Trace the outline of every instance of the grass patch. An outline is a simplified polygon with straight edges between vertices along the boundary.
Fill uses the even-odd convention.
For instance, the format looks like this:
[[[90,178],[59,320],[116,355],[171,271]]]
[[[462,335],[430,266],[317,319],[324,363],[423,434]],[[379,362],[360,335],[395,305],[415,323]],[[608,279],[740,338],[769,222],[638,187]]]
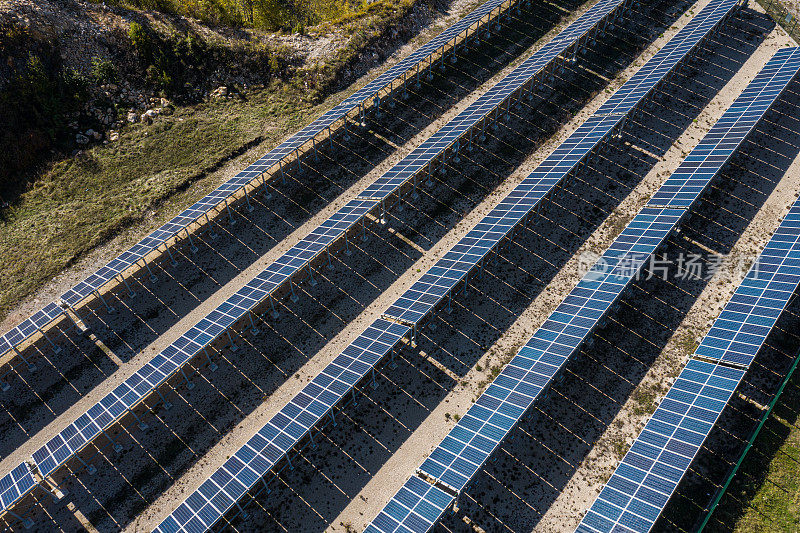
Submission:
[[[264,151],[273,146],[286,134],[308,121],[315,111],[310,106],[292,101],[280,88],[275,87],[250,95],[248,99],[215,101],[177,109],[174,115],[159,117],[154,125],[146,129],[140,125],[126,130],[117,143],[92,148],[81,158],[61,161],[45,172],[17,202],[3,212],[0,229],[0,316],[6,314],[11,306],[70,265],[87,252],[106,241],[131,224],[150,217],[165,219],[182,206],[213,187],[208,172],[249,144],[264,138]],[[188,189],[194,182],[208,182],[206,187]],[[151,213],[161,207],[162,213]]]

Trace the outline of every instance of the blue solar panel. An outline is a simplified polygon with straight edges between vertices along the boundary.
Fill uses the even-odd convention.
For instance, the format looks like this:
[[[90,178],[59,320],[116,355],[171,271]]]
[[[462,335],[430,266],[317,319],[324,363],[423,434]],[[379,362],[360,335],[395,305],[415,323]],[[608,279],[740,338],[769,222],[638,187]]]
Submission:
[[[461,241],[442,258],[393,305],[386,311],[385,316],[413,325],[420,321],[480,264],[497,245],[527,215],[612,132],[622,124],[628,112],[634,109],[700,42],[738,3],[734,0],[722,0],[706,7],[641,68],[563,143],[546,158],[529,177],[508,196]]]
[[[598,23],[622,5],[625,0],[601,0],[576,21],[517,67],[508,75],[410,153],[391,169],[366,188],[359,197],[383,200],[417,175],[450,147],[454,145],[474,127],[502,105],[513,94],[534,78],[542,74],[555,58],[560,56],[576,44],[577,40]]]
[[[687,364],[609,480],[577,528],[578,532],[646,532],[650,530],[684,474],[745,373],[744,369],[732,368],[709,362],[692,359]]]
[[[418,469],[421,474],[447,486],[457,493],[464,489],[473,477],[522,416],[601,320],[621,293],[678,223],[692,202],[678,208],[645,206],[617,238],[599,260],[492,383]],[[767,299],[765,306],[774,305],[776,297],[787,298],[800,282],[800,263],[786,258],[800,257],[800,249],[795,250],[800,232],[800,212],[793,207],[764,253],[770,266],[767,278],[783,285],[768,288],[762,282],[758,294]],[[728,390],[726,400],[738,382],[742,372],[706,363],[709,368],[708,388],[695,390],[699,396],[683,422],[691,426],[696,417],[708,417],[711,409],[721,410],[725,402],[714,402],[705,396],[720,397],[719,389]],[[732,106],[741,109],[741,102],[759,101],[765,111],[777,98],[781,91],[755,94],[747,89]],[[634,501],[631,508],[636,517],[620,512],[621,522],[614,525],[621,531],[636,524],[634,520],[653,515],[644,505]],[[419,319],[408,311],[425,313],[424,307],[405,305],[396,315],[411,321]],[[681,442],[670,443],[660,461],[674,460],[676,448],[688,453]],[[778,62],[788,62],[789,53],[781,52],[764,69],[771,73]],[[429,287],[441,287],[435,278],[424,278]],[[773,76],[774,83],[785,86],[786,78]],[[753,82],[756,86],[763,84],[764,76],[759,75]],[[711,181],[718,168],[704,178]],[[657,475],[665,469],[658,465],[654,470]],[[680,440],[685,434],[682,430],[675,433]],[[473,234],[471,244],[480,243]],[[746,342],[739,338],[731,346]],[[773,266],[778,264],[783,268],[777,272]],[[765,262],[760,259],[755,269]],[[650,494],[646,487],[641,494]],[[415,294],[417,302],[424,299]],[[699,363],[691,363],[692,370]],[[600,501],[600,508],[608,504]],[[451,280],[454,275],[442,277]]]
[[[199,200],[93,274],[63,294],[60,300],[71,307],[78,305],[81,301],[129,268],[135,265],[188,227],[232,196],[237,191],[266,172],[273,170],[288,156],[300,149],[319,134],[365,103],[370,103],[383,89],[397,81],[399,86],[423,67],[423,63],[461,35],[487,22],[513,4],[514,0],[489,0],[435,37],[417,50],[344,100],[209,194]],[[28,329],[33,316],[0,338],[0,356],[34,334],[19,335],[21,329]],[[37,321],[36,331],[62,314],[63,310],[59,315],[43,322]]]
[[[450,136],[436,137],[442,130],[451,136],[456,132],[460,136],[469,130],[464,124],[473,125],[537,73],[542,71],[557,55],[553,50],[565,50],[571,45],[560,40],[558,48],[546,45],[541,50],[440,130],[433,136],[439,140],[427,141],[417,150],[413,152],[359,196],[361,201],[377,202],[396,190],[448,146],[452,140]],[[548,176],[535,176],[522,183],[494,212],[506,216],[532,205],[545,188],[554,186],[555,180]],[[363,375],[350,370],[343,372],[339,368],[357,355],[359,339],[339,356],[330,367],[315,378],[325,382],[338,376],[336,383],[342,395],[350,390]],[[279,261],[280,267],[271,267],[257,278],[276,286],[309,261],[308,257],[320,251],[314,244],[298,250],[298,255],[287,254],[288,260],[283,262]],[[200,507],[190,505],[188,500],[162,524],[164,531],[172,531],[189,523],[196,524],[201,514],[218,518],[222,516],[211,513],[207,503],[199,503]],[[565,30],[578,37],[583,35],[617,7],[623,4],[625,0],[605,0],[595,5],[574,24],[582,24],[580,31],[572,31],[572,24]],[[356,364],[365,373],[371,370],[380,361],[380,356],[372,362],[356,360]],[[591,131],[596,126],[589,126],[585,134],[594,146],[603,136]],[[292,435],[291,447],[303,436],[305,432]],[[314,425],[326,413],[322,413],[309,421]],[[410,332],[411,328],[394,324],[405,332]],[[393,324],[382,319],[375,324]],[[406,174],[394,171],[401,167]],[[584,24],[585,20],[591,20],[591,24]],[[522,190],[525,197],[517,195]],[[405,333],[397,337],[398,342]],[[328,375],[334,371],[339,373]],[[495,95],[490,98],[485,95]]]
[[[47,475],[61,466],[78,451],[98,436],[103,428],[108,427],[174,375],[183,365],[226,331],[238,320],[272,295],[297,272],[308,265],[380,203],[378,199],[360,198],[352,200],[194,326],[77,420],[35,453],[34,457],[41,471]],[[509,87],[519,87],[524,79],[528,79],[541,70],[555,57],[551,48],[545,46],[527,64],[527,78],[517,69],[488,92],[497,95],[493,100],[495,106],[513,92]],[[578,37],[584,35],[589,28],[622,4],[625,0],[605,0],[595,5],[574,24],[581,24],[581,31],[572,31],[572,24],[565,30]],[[472,120],[494,108],[482,104],[474,103],[441,130],[452,131],[450,125],[461,122],[465,112]],[[523,186],[534,196],[548,179],[525,182]],[[571,43],[561,42],[558,49],[564,51]],[[397,188],[402,183],[395,183],[392,187]],[[347,351],[340,357],[349,356]],[[585,21],[594,21],[587,26]]]
[[[364,533],[425,533],[431,529],[445,511],[454,501],[454,497],[446,492],[428,483],[417,477],[411,477],[365,530]]]
[[[796,48],[787,48],[778,51],[723,115],[647,204],[651,206],[688,207],[704,191],[713,176],[719,171],[754,128],[772,104],[780,95],[794,78],[800,68],[800,51]]]
[[[160,532],[203,531],[212,526],[249,490],[282,459],[287,456],[288,452],[343,399],[346,394],[378,364],[411,329],[405,326],[379,319],[354,341],[270,420],[267,424],[216,471],[166,519],[155,529]]]
[[[30,468],[27,463],[23,462],[8,474],[0,478],[0,508],[0,516],[4,513],[32,489],[34,488],[35,484]]]
[[[727,304],[709,332],[698,347],[696,354],[703,357],[748,367],[796,290],[800,281],[800,204],[795,203],[792,208]]]
[[[494,450],[505,438],[519,419],[552,380],[572,353],[574,353],[655,250],[678,223],[685,211],[677,209],[660,209],[644,208],[623,231],[595,266],[591,269],[479,398],[442,442],[421,465],[420,471],[459,492],[463,490]]]
[[[64,315],[64,310],[55,303],[50,303],[41,310],[37,312],[1,337],[0,338],[0,355],[8,351],[17,346],[32,336],[43,327]]]

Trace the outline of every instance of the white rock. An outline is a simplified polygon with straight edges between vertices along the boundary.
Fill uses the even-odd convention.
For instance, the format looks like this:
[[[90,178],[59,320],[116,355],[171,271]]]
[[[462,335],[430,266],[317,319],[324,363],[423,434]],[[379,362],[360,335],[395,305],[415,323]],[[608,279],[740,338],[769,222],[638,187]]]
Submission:
[[[158,111],[154,109],[150,109],[145,112],[145,116],[146,115],[151,118],[155,118],[159,113]]]
[[[128,122],[133,123],[137,122],[138,118],[137,114],[134,112],[129,112],[127,116],[127,118]]]

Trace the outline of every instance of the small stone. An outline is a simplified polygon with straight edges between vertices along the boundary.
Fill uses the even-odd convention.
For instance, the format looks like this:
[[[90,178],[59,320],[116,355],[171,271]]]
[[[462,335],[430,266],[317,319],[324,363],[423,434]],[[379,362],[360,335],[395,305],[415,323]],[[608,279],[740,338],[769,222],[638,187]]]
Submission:
[[[113,130],[108,132],[108,140],[114,142],[112,141],[117,141],[119,138],[119,133]]]
[[[148,117],[153,118],[157,117],[159,113],[158,110],[152,109],[150,109],[145,112],[145,113]]]
[[[134,112],[129,112],[127,116],[127,119],[129,123],[134,123],[138,121],[138,117],[136,113]]]
[[[80,133],[76,134],[76,143],[80,145],[85,145],[89,143],[89,137]]]

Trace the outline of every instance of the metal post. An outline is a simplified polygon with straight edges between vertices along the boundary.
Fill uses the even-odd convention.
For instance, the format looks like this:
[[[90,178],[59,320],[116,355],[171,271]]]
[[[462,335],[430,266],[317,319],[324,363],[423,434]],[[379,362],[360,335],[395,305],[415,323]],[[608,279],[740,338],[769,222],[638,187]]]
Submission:
[[[153,273],[149,265],[146,260],[143,259],[143,262],[150,275],[150,281],[154,283],[158,281],[158,277]]]
[[[14,345],[13,349],[17,356],[23,360],[23,361],[27,366],[30,372],[36,372],[37,368],[38,367],[34,364],[30,362],[24,357],[19,349],[15,346]]]
[[[249,198],[249,196],[246,190],[245,190],[244,194],[245,194],[246,201],[248,212],[252,212],[254,209],[254,208],[251,204]]]
[[[171,264],[174,268],[178,264],[173,255],[170,248],[171,247],[165,246],[166,251],[167,251],[170,258]]]
[[[236,223],[235,219],[233,217],[229,204],[227,199],[225,199],[225,205],[229,216],[229,220],[231,225],[235,225]]]
[[[114,313],[115,309],[109,305],[108,304],[99,291],[100,290],[96,290],[92,292],[94,292],[105,306],[107,310],[108,313]]]
[[[366,226],[366,219],[363,219],[362,222],[363,233],[361,238],[362,242],[366,242],[368,240]]]
[[[78,455],[75,456],[81,464],[83,464],[87,471],[89,475],[93,475],[96,473],[96,469],[94,465],[88,464]]]
[[[232,352],[236,352],[238,349],[238,347],[234,342],[230,333],[230,330],[226,330],[226,334],[230,342],[229,348]]]
[[[372,385],[373,389],[376,389],[378,385],[377,384],[375,376],[375,371],[374,366],[371,370],[372,378]]]
[[[180,372],[181,374],[184,378],[186,382],[188,390],[192,390],[195,386],[193,382],[190,381],[183,368],[180,368]]]
[[[120,275],[120,278],[127,289],[128,291],[129,296],[132,298],[136,296],[136,292],[132,289],[127,280],[127,279]]]
[[[198,250],[198,249],[194,242],[193,238],[187,227],[185,230],[188,239],[190,244],[190,251],[195,254]]]
[[[291,295],[290,299],[294,302],[296,303],[299,299],[294,290],[294,286],[293,281],[290,276],[289,280],[290,284]]]
[[[244,519],[248,518],[249,515],[248,514],[242,507],[238,501],[236,501],[235,504]]]
[[[156,392],[162,401],[165,410],[170,410],[172,407],[172,403],[166,400],[166,399],[163,395],[159,389],[156,389]]]
[[[351,390],[352,395],[353,405],[356,406],[358,405],[356,394],[356,390],[354,386]]]
[[[280,314],[276,309],[274,304],[274,300],[272,296],[271,295],[269,299],[271,308],[271,314],[273,318],[273,319],[277,319],[280,315]]]
[[[145,430],[149,428],[149,426],[140,419],[132,409],[128,409],[128,410],[134,417],[137,420],[139,428],[144,431]]]
[[[212,220],[209,216],[208,213],[205,213],[206,219],[209,226],[209,234],[212,239],[212,240],[216,240],[217,236],[217,234],[215,230],[214,229],[214,223],[213,225]]]
[[[327,252],[328,260],[328,264],[327,266],[330,271],[334,270],[334,266],[332,264],[332,255],[330,251],[330,247],[326,248]]]
[[[204,354],[205,354],[209,364],[209,369],[213,372],[214,372],[218,369],[218,365],[213,362],[208,351],[204,346],[203,350]]]
[[[40,330],[43,336],[48,342],[51,346],[55,354],[61,353],[62,349],[62,348],[54,343],[47,335],[45,332]]]
[[[251,323],[251,330],[254,335],[258,335],[260,332],[254,321],[252,312],[248,312],[248,316]]]
[[[264,190],[263,193],[265,199],[268,200],[272,198],[272,194],[269,191],[265,174],[261,174],[262,180],[262,185]]]
[[[313,268],[309,267],[309,284],[313,287],[315,287],[318,283],[316,280],[313,275]]]
[[[330,414],[332,421],[334,427],[338,426],[337,425],[335,418],[334,411],[332,407],[330,413]]]

